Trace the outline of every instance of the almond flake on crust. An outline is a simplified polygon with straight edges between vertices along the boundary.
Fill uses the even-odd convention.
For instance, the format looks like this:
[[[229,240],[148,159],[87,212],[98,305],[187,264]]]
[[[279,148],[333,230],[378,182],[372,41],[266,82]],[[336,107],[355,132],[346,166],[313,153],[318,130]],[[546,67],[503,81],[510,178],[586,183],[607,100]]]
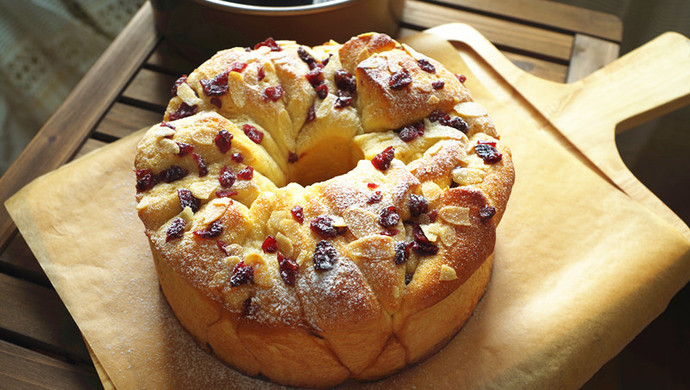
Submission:
[[[208,225],[222,217],[226,211],[230,203],[231,199],[227,198],[217,198],[208,203],[198,215],[199,219],[198,223],[201,225]]]
[[[349,255],[355,258],[359,258],[368,260],[377,261],[390,259],[394,257],[395,251],[393,241],[391,237],[380,235],[372,235],[358,239],[348,244],[346,249]]]
[[[440,281],[449,281],[457,279],[457,275],[455,270],[451,267],[445,264],[441,266],[439,278]]]
[[[478,117],[483,116],[488,114],[485,108],[481,105],[477,103],[473,102],[463,102],[455,105],[454,110],[462,116],[467,117]]]
[[[192,183],[189,187],[190,191],[191,191],[193,196],[199,199],[205,200],[209,198],[212,193],[215,192],[218,187],[218,183],[217,180],[204,180],[206,181],[196,182]]]
[[[469,217],[469,208],[465,207],[453,206],[445,206],[438,211],[438,216],[444,220],[452,224],[462,226],[470,226],[471,224]]]
[[[364,209],[358,207],[354,207],[343,212],[343,217],[349,229],[355,237],[360,238],[365,237],[371,234],[374,234],[380,230],[380,226],[378,224],[378,219],[376,215]]]
[[[193,89],[186,83],[183,83],[178,86],[177,90],[177,94],[183,101],[185,103],[190,106],[199,105],[203,102],[200,98],[199,99]]]

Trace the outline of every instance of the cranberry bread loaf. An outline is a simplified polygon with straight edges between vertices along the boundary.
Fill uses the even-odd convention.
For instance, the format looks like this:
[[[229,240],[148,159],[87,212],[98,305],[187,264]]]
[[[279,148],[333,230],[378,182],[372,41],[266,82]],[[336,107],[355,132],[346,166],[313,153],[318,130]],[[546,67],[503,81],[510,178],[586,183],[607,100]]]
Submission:
[[[175,314],[200,345],[230,365],[250,375],[262,375],[278,383],[297,386],[333,386],[350,378],[369,380],[389,375],[436,352],[462,327],[483,294],[490,277],[496,228],[504,211],[515,178],[509,149],[501,143],[487,112],[472,100],[462,77],[448,72],[441,64],[384,35],[371,33],[355,37],[343,45],[332,42],[310,48],[293,42],[268,40],[252,48],[223,50],[176,83],[163,122],[152,127],[140,142],[135,162],[138,212],[149,238],[162,289]]]

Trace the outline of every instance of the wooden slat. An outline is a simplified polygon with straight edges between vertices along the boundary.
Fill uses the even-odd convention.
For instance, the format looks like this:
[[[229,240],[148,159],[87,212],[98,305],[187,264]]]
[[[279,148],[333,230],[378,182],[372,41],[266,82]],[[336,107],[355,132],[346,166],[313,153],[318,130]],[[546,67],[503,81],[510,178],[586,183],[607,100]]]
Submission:
[[[619,43],[622,39],[622,32],[623,28],[621,20],[615,15],[600,12],[552,1],[516,0],[489,1],[485,0],[439,0],[443,3],[477,11],[513,20],[523,21],[536,25],[548,26],[561,30],[582,33]]]
[[[170,90],[177,78],[174,76],[143,68],[135,75],[133,80],[123,93],[123,97],[134,99],[164,107],[166,107],[171,97]]]
[[[0,388],[5,390],[24,389],[30,390],[39,389],[97,389],[102,387],[98,378],[93,368],[83,365],[76,365],[67,363],[15,345],[4,341],[0,340]]]
[[[113,42],[71,93],[57,112],[50,118],[17,159],[0,179],[0,204],[33,179],[60,166],[71,158],[84,140],[98,122],[103,114],[116,98],[138,68],[158,42],[158,38],[155,32],[151,7],[147,2],[138,12],[121,34]],[[0,206],[0,248],[4,247],[13,234],[15,227],[5,208]]]
[[[157,112],[137,107],[132,105],[120,103],[116,103],[111,108],[103,119],[96,128],[96,132],[117,138],[121,138],[134,132],[142,128],[150,126],[162,120],[163,116],[163,112]]]
[[[498,20],[490,17],[461,10],[447,8],[440,5],[426,3],[414,0],[407,0],[403,16],[403,22],[424,28],[429,28],[442,24],[458,22],[469,24],[480,32],[490,41],[496,45],[512,48],[512,51],[522,51],[561,60],[567,62],[570,58],[574,36],[564,33],[556,32],[514,22]]]
[[[574,82],[587,76],[618,58],[619,52],[619,45],[615,43],[582,34],[576,34],[574,42],[571,64],[568,70],[567,79],[568,83]]]
[[[10,241],[5,250],[0,253],[0,266],[13,274],[17,274],[46,285],[50,284],[47,277],[34,256],[21,234],[16,234]]]
[[[80,362],[90,362],[89,356],[80,333],[74,321],[57,294],[54,290],[0,273],[0,306],[3,314],[0,318],[0,329],[11,338],[15,336],[21,338],[20,342],[30,344],[37,348],[61,355]]]
[[[145,63],[150,67],[159,69],[169,74],[176,76],[191,73],[199,64],[180,57],[167,43],[165,37],[162,41],[151,54]]]
[[[91,138],[88,138],[82,146],[74,157],[76,159],[93,151],[98,149],[108,143],[102,141]]]

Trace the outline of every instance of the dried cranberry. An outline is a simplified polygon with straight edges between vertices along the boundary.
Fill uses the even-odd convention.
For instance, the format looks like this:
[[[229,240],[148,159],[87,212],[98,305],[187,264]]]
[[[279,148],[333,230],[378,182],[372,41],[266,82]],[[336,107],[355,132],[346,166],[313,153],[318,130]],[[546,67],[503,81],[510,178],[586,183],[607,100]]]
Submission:
[[[275,253],[277,250],[277,242],[274,236],[268,235],[262,244],[262,248],[263,252],[268,253]]]
[[[388,229],[381,231],[379,234],[387,236],[394,236],[400,233],[401,232],[397,229]]]
[[[379,187],[379,184],[371,182],[366,184],[369,189],[374,189]]]
[[[136,184],[136,188],[137,192],[141,192],[146,191],[154,187],[157,183],[157,179],[153,174],[151,170],[145,169],[136,169],[135,172],[137,180]]]
[[[164,182],[169,183],[179,180],[183,178],[188,174],[187,170],[177,165],[173,165],[168,168],[160,172],[159,176]]]
[[[347,92],[342,90],[338,90],[337,92],[337,96],[336,100],[334,104],[334,108],[339,109],[341,109],[352,105],[353,103],[353,97]]]
[[[194,146],[190,144],[183,143],[177,142],[180,151],[176,154],[181,157],[185,156],[194,150]]]
[[[265,77],[265,71],[263,67],[260,64],[257,70],[257,81],[262,81]]]
[[[333,219],[328,216],[323,215],[318,217],[311,221],[310,225],[310,229],[321,236],[327,238],[333,238],[345,232],[347,228],[341,227],[335,227]]]
[[[288,154],[288,163],[294,163],[298,161],[299,157],[295,152],[290,151]]]
[[[392,146],[388,146],[385,150],[378,154],[372,159],[372,163],[375,168],[381,171],[385,171],[390,167],[391,163],[394,158],[394,154],[395,150]]]
[[[264,133],[253,126],[246,123],[243,127],[243,131],[247,137],[255,143],[258,144],[262,142],[264,135]]]
[[[379,224],[387,228],[393,227],[397,225],[400,220],[400,216],[395,206],[391,206],[384,208],[381,212],[378,220]]]
[[[272,51],[281,51],[282,49],[280,45],[271,37],[268,38],[262,42],[257,43],[254,47],[254,51],[263,46],[269,47]]]
[[[215,143],[221,153],[225,154],[231,147],[231,142],[234,136],[225,129],[221,129],[215,138]]]
[[[320,99],[324,99],[327,97],[328,93],[328,88],[326,84],[322,84],[316,87],[315,86],[315,90],[317,95]]]
[[[301,46],[297,48],[298,57],[308,65],[310,69],[313,69],[316,65],[316,61],[313,56],[309,53],[307,51],[303,46]]]
[[[252,179],[254,174],[254,170],[252,166],[248,166],[243,169],[237,173],[237,178],[243,180],[250,180]]]
[[[316,116],[315,107],[313,103],[308,110],[307,113],[307,115],[305,121],[307,123],[313,122],[316,118]]]
[[[177,94],[177,90],[180,85],[187,82],[187,75],[183,75],[177,79],[174,83],[171,89],[171,94],[172,96],[176,96]]]
[[[204,92],[207,96],[222,96],[228,92],[228,75],[230,71],[228,70],[224,72],[217,75],[211,80],[203,79],[200,80],[201,85]]]
[[[424,128],[423,122],[412,125],[408,125],[404,127],[397,132],[399,138],[405,142],[410,142],[423,134]],[[420,130],[421,127],[421,132]]]
[[[239,163],[242,163],[244,159],[244,156],[239,152],[235,152],[237,153],[233,153],[231,157],[232,161]]]
[[[209,225],[207,229],[194,231],[193,234],[201,238],[209,239],[214,238],[222,234],[223,230],[222,224],[220,220],[216,220]]]
[[[196,114],[198,108],[197,105],[189,106],[183,101],[178,107],[175,112],[169,114],[169,120],[173,121],[176,120],[191,116]]]
[[[213,97],[210,99],[210,103],[215,106],[219,109],[223,108],[222,107],[222,101],[217,97]]]
[[[502,158],[502,154],[493,146],[487,143],[479,143],[474,146],[475,151],[479,157],[483,159],[486,164],[491,164],[499,162]]]
[[[350,73],[344,69],[339,69],[335,71],[334,77],[334,81],[337,87],[342,90],[352,93],[356,93],[356,81],[355,76]]]
[[[174,126],[168,122],[164,121],[162,121],[160,125],[160,126],[165,127],[167,127],[173,130],[177,129]]]
[[[431,223],[435,222],[437,218],[438,214],[438,212],[437,210],[433,210],[427,214],[429,218]]]
[[[315,270],[328,270],[332,269],[338,255],[336,250],[332,243],[324,240],[318,242],[315,249],[313,258],[314,266]]]
[[[366,203],[368,204],[372,204],[380,202],[382,199],[382,195],[381,191],[376,191],[374,194],[370,195]]]
[[[436,71],[435,66],[425,59],[420,59],[416,61],[418,62],[417,63],[423,71],[434,74]]]
[[[415,225],[413,229],[414,242],[413,249],[420,255],[433,255],[437,253],[439,249],[436,245],[430,242],[419,225]]]
[[[455,74],[456,78],[462,83],[464,83],[466,80],[466,76],[459,74]]]
[[[219,179],[219,182],[223,188],[229,188],[233,185],[236,180],[236,175],[232,172],[228,166],[223,166],[220,171],[218,181]]]
[[[182,218],[175,218],[172,222],[166,232],[166,242],[183,237],[185,229],[186,221]]]
[[[405,285],[407,285],[411,282],[413,278],[413,274],[407,273],[405,275]]]
[[[432,122],[437,122],[443,119],[444,118],[449,117],[447,114],[440,110],[434,110],[428,117],[428,119]]]
[[[230,279],[230,287],[236,287],[245,284],[253,282],[254,270],[252,266],[244,263],[244,261],[240,261],[233,269]]]
[[[449,119],[443,119],[440,121],[442,125],[452,127],[464,133],[466,133],[468,129],[468,125],[467,124],[462,118],[458,117],[452,117]]]
[[[397,265],[401,265],[405,263],[409,258],[410,250],[414,244],[414,242],[398,242],[396,245],[395,250],[394,263]]]
[[[180,203],[180,207],[184,210],[186,206],[191,208],[192,212],[196,213],[199,209],[201,204],[201,200],[193,196],[192,192],[187,189],[178,189],[178,196]]]
[[[291,209],[291,213],[294,219],[301,224],[304,222],[304,218],[303,209],[301,206],[296,206]]]
[[[479,212],[479,214],[480,218],[484,221],[491,219],[496,213],[496,211],[495,207],[486,205],[488,206],[486,206],[482,207]]]
[[[233,191],[224,190],[220,191],[216,191],[216,197],[221,198],[228,198],[232,196],[236,195],[239,193],[237,191]],[[232,204],[232,202],[229,203]]]
[[[193,153],[192,156],[196,163],[197,164],[199,177],[203,177],[207,175],[208,174],[208,170],[205,162],[203,158],[203,157],[196,153]]]
[[[324,67],[329,63],[330,59],[333,55],[332,53],[327,56],[329,57],[327,57],[321,61],[322,66],[324,66]]]
[[[403,67],[401,70],[393,74],[390,78],[389,83],[389,87],[394,90],[399,90],[404,88],[408,86],[412,83],[412,79],[408,71]]]
[[[267,87],[264,91],[264,94],[265,98],[270,100],[274,102],[277,102],[282,96],[284,92],[282,86],[278,85],[274,87],[272,86]]]
[[[428,200],[424,196],[413,194],[410,195],[409,209],[413,218],[427,212],[428,208]]]
[[[432,82],[431,87],[435,90],[443,89],[445,85],[445,82],[441,80],[436,81]]]
[[[311,85],[315,88],[320,85],[324,83],[324,77],[321,68],[317,67],[308,72],[305,76]]]
[[[229,244],[222,240],[218,240],[217,239],[216,244],[219,250],[221,250],[226,256],[229,255]]]
[[[277,256],[279,264],[280,275],[282,279],[286,284],[290,286],[294,286],[299,269],[298,265],[294,260],[284,256],[281,252],[277,252]]]
[[[230,72],[240,72],[245,69],[248,65],[247,63],[243,62],[234,62],[230,67],[228,70]]]

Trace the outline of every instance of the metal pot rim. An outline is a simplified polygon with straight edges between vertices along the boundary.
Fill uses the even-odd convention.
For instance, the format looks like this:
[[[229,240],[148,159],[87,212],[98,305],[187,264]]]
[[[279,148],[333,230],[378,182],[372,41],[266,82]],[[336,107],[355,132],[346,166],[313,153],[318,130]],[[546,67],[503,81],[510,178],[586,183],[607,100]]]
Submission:
[[[192,0],[202,5],[217,9],[224,12],[233,11],[240,14],[247,14],[265,16],[281,16],[302,15],[326,12],[342,8],[363,0],[333,0],[323,3],[304,5],[271,7],[240,4],[224,0]]]

